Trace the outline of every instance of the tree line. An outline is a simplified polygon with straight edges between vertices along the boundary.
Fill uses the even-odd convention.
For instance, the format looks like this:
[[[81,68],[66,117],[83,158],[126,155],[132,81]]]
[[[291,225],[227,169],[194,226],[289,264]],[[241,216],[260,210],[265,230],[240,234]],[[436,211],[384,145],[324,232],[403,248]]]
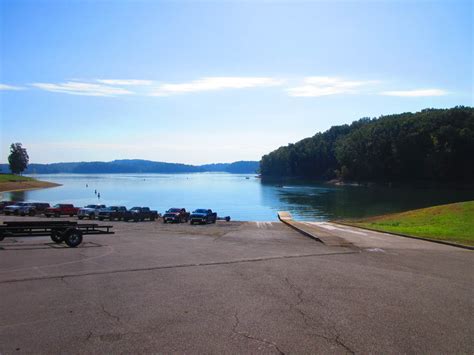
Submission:
[[[363,118],[348,125],[334,126],[326,131],[276,150],[262,157],[260,164],[261,176],[296,177],[327,180],[336,178],[354,181],[400,181],[419,180],[442,181],[474,181],[474,108],[458,106],[450,109],[426,109],[419,112],[382,116],[378,118]]]
[[[36,163],[28,164],[28,156],[25,148],[21,147],[21,143],[16,143],[11,146],[12,152],[9,158],[10,165],[0,164],[0,171],[6,171],[9,169],[16,174],[23,172],[27,174],[41,174],[74,173],[80,174],[91,173],[186,173],[209,172],[246,173],[255,173],[258,169],[259,165],[259,161],[239,161],[231,163],[226,163],[199,165],[191,165],[175,163],[158,162],[138,159],[130,159],[116,160],[109,162],[77,162],[61,163],[39,164]]]

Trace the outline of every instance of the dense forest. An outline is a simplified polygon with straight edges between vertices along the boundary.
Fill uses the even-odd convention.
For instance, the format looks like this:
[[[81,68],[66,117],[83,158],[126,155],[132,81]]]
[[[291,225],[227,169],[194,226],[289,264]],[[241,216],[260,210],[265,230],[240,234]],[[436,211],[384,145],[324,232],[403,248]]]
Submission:
[[[420,112],[382,116],[378,118],[363,118],[348,125],[334,126],[325,132],[278,149],[262,157],[260,167],[262,176],[297,177],[328,180],[335,178],[353,181],[403,181],[418,180],[441,181],[474,181],[474,108],[461,106],[448,109],[426,109]]]
[[[198,166],[174,163],[158,162],[135,159],[124,160],[116,160],[109,162],[74,162],[62,163],[40,164],[30,164],[24,172],[26,174],[41,174],[74,173],[80,174],[91,173],[186,173],[209,172],[246,173],[254,173],[258,170],[259,164],[257,161],[240,161],[232,163],[223,163],[202,165]],[[9,166],[6,164],[0,164],[0,172],[9,172]]]

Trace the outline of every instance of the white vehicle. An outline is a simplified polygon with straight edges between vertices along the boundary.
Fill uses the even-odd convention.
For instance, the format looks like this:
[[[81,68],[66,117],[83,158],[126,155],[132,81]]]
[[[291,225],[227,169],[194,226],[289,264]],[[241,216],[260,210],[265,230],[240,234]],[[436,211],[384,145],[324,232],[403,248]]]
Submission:
[[[28,203],[23,202],[19,202],[14,205],[11,205],[4,208],[3,211],[5,215],[19,215],[19,211],[23,206],[27,206],[30,204]]]
[[[95,219],[98,215],[100,210],[104,209],[107,207],[104,205],[98,205],[92,204],[94,205],[88,205],[84,207],[79,209],[77,215],[80,220],[85,219],[83,218]]]

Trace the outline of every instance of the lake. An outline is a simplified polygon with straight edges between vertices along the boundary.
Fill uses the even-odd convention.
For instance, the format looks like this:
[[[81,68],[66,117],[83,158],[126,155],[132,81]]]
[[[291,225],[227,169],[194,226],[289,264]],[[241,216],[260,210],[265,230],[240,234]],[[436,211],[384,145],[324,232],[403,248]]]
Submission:
[[[38,175],[38,179],[59,183],[61,187],[20,192],[3,193],[2,199],[57,203],[73,203],[77,206],[98,203],[109,205],[148,206],[162,213],[170,207],[184,207],[189,210],[200,208],[210,208],[218,212],[218,216],[230,216],[234,220],[257,221],[277,221],[277,211],[290,211],[295,219],[323,221],[331,219],[361,217],[394,212],[440,204],[474,199],[474,190],[445,188],[411,187],[373,187],[343,186],[298,182],[265,182],[253,175],[220,173],[194,173],[188,174],[70,174]],[[95,195],[94,189],[101,193],[100,199]]]

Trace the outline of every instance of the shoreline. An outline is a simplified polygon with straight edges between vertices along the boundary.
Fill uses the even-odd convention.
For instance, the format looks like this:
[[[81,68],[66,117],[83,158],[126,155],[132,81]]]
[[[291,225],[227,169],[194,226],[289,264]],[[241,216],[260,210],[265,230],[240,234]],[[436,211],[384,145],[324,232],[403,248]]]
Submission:
[[[61,186],[61,184],[50,182],[38,180],[31,181],[11,181],[0,183],[0,193],[13,192],[33,190],[47,188],[51,188]]]

